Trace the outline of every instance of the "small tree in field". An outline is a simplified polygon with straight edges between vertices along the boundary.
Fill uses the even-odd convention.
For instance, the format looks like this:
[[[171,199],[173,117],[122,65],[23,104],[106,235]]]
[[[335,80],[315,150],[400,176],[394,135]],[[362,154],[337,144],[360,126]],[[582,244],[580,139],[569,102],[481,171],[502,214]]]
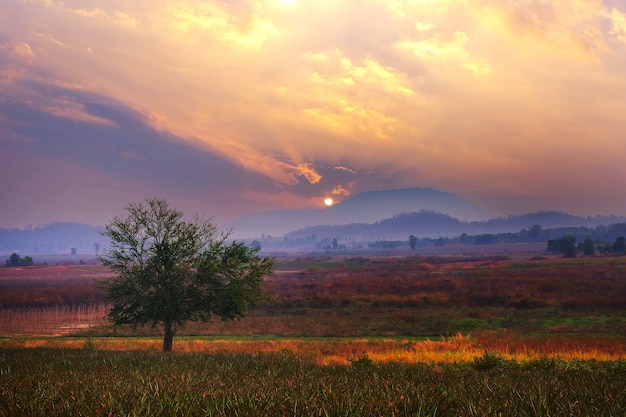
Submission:
[[[568,235],[561,238],[553,239],[549,240],[547,244],[547,251],[554,253],[562,253],[564,257],[569,258],[575,258],[576,256],[577,246],[576,237]]]
[[[582,247],[584,256],[591,256],[595,255],[596,250],[593,241],[591,237],[587,237],[584,241]]]
[[[242,317],[262,299],[261,284],[265,276],[273,273],[274,259],[258,257],[258,248],[251,248],[240,242],[225,243],[229,235],[219,233],[213,223],[195,217],[185,221],[183,213],[169,206],[168,202],[162,199],[147,199],[146,204],[138,203],[130,204],[126,209],[128,213],[126,217],[115,217],[105,228],[104,235],[110,238],[110,247],[103,251],[100,261],[117,273],[117,277],[102,281],[112,305],[108,318],[116,325],[129,324],[135,326],[149,324],[153,326],[162,325],[164,331],[163,352],[172,351],[173,338],[177,329],[189,321],[208,321],[214,315],[226,320]]]
[[[8,267],[31,266],[33,265],[33,261],[32,257],[28,256],[21,258],[19,254],[15,253],[13,253],[10,257],[10,258],[6,260],[6,266]]]
[[[625,254],[626,252],[626,240],[624,237],[620,236],[615,241],[612,246],[612,249],[614,253],[619,254]]]

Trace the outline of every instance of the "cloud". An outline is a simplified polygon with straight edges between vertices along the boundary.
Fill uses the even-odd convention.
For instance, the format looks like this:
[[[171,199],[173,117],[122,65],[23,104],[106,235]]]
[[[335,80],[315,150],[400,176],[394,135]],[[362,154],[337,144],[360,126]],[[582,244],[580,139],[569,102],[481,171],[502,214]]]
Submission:
[[[134,27],[138,24],[137,20],[130,15],[126,13],[116,10],[110,13],[98,8],[93,9],[76,9],[72,11],[77,15],[82,16],[91,17],[97,20],[100,19],[104,19],[109,21],[113,23]]]
[[[435,28],[435,25],[431,23],[425,23],[419,22],[415,24],[415,28],[416,28],[418,32],[425,32],[429,31],[434,28]]]
[[[162,12],[167,17],[169,25],[173,27],[178,34],[183,33],[197,36],[205,33],[216,38],[220,41],[234,46],[258,50],[278,31],[271,19],[261,17],[253,13],[238,14],[236,9],[233,15],[233,9],[227,3],[203,2],[178,2],[168,4]]]
[[[582,166],[612,178],[626,179],[622,167],[626,126],[623,114],[626,32],[623,4],[613,0],[491,0],[361,1],[287,2],[265,0],[197,1],[100,0],[28,1],[9,0],[0,17],[0,85],[5,113],[0,117],[0,135],[12,147],[34,142],[42,145],[40,157],[72,161],[77,166],[110,176],[106,163],[119,169],[119,174],[147,184],[153,177],[155,189],[174,188],[179,193],[227,192],[244,202],[244,194],[260,205],[278,201],[304,205],[338,189],[351,193],[391,186],[431,186],[466,196],[488,196],[499,208],[507,206],[507,198],[521,195],[563,208],[583,192],[618,209],[607,187],[571,180]],[[201,184],[221,169],[230,174],[217,185]],[[555,164],[556,155],[570,162]]]
[[[6,118],[0,120],[2,127],[14,135],[26,139],[7,143],[11,152],[3,153],[1,174],[4,182],[10,179],[33,192],[15,194],[11,204],[13,211],[7,208],[6,219],[19,215],[19,206],[39,206],[37,202],[42,194],[53,200],[56,191],[64,190],[57,195],[66,202],[77,200],[84,201],[79,205],[61,210],[68,216],[61,220],[72,220],[71,213],[78,218],[86,218],[80,207],[92,198],[109,200],[108,208],[115,203],[122,207],[128,202],[152,195],[167,195],[196,211],[205,208],[206,212],[228,219],[240,211],[243,204],[236,194],[249,187],[265,193],[272,193],[275,189],[271,181],[243,169],[203,144],[193,145],[170,134],[154,130],[140,114],[108,99],[87,94],[75,94],[74,98],[93,118],[76,118],[57,112],[48,113],[16,101],[0,102],[0,111]],[[34,219],[44,219],[47,213],[41,212],[36,216],[29,212]],[[68,91],[57,89],[56,95],[63,97]],[[98,219],[102,223],[106,218],[101,215]],[[68,193],[75,193],[74,197],[68,197]],[[55,219],[45,218],[44,223]],[[100,120],[111,121],[103,124]],[[60,201],[52,205],[64,204]]]
[[[99,116],[91,113],[84,105],[76,100],[76,97],[70,96],[60,96],[42,103],[38,103],[32,106],[34,109],[38,109],[46,113],[59,117],[65,118],[73,121],[82,122],[104,126],[112,127],[116,126],[114,121]]]
[[[623,13],[616,9],[611,9],[610,16],[612,24],[612,28],[610,32],[611,34],[616,36],[618,40],[626,43],[626,13]]]
[[[331,192],[332,195],[335,196],[348,196],[351,194],[349,190],[345,188],[341,185],[336,186]]]
[[[335,166],[334,169],[340,171],[345,171],[354,174],[356,174],[356,171],[352,170],[349,168],[342,166]]]
[[[458,30],[451,34],[436,34],[427,39],[417,41],[409,40],[405,40],[398,43],[397,48],[408,51],[414,54],[419,58],[426,60],[443,60],[447,62],[457,62],[460,67],[467,69],[475,73],[479,73],[484,74],[489,72],[489,64],[483,59],[475,59],[466,51],[465,46],[469,38],[466,33]]]
[[[536,50],[540,51],[544,48],[551,50],[558,49],[560,53],[567,52],[583,56],[593,56],[607,49],[606,40],[603,34],[603,22],[607,9],[602,0],[579,0],[565,1],[541,0],[539,1],[503,2],[491,1],[484,9],[487,24],[496,24],[499,30],[519,42],[531,42]],[[542,44],[542,48],[536,47]]]
[[[32,63],[35,57],[35,55],[29,44],[24,42],[18,41],[13,41],[4,47],[9,51],[9,54],[21,61],[27,63]]]
[[[8,85],[16,79],[19,78],[27,71],[26,68],[32,64],[35,59],[35,54],[28,43],[17,40],[9,40],[4,42],[0,42],[0,85]]]

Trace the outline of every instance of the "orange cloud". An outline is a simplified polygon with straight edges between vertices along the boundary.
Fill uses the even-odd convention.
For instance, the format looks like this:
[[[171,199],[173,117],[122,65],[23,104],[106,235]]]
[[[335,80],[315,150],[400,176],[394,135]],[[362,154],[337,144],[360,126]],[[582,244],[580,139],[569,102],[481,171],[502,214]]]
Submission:
[[[626,94],[623,76],[626,71],[626,12],[621,4],[607,0],[534,1],[466,0],[389,1],[371,0],[359,3],[246,0],[231,2],[94,0],[87,6],[58,1],[28,2],[9,0],[8,11],[0,16],[0,77],[6,94],[58,116],[104,126],[111,122],[71,98],[49,98],[43,86],[59,86],[113,99],[143,114],[158,129],[218,152],[247,169],[272,179],[280,191],[305,185],[331,188],[319,166],[349,166],[357,179],[369,171],[378,171],[401,186],[424,185],[459,191],[480,188],[483,195],[511,193],[542,197],[553,193],[540,185],[548,176],[569,195],[582,192],[570,181],[577,172],[576,166],[593,156],[589,170],[606,170],[607,175],[624,179],[619,156],[624,154],[623,98]],[[555,174],[553,167],[553,154],[574,161]]]
[[[612,9],[610,13],[610,17],[612,24],[612,28],[610,33],[616,36],[618,40],[626,43],[626,13],[620,11],[616,9]]]

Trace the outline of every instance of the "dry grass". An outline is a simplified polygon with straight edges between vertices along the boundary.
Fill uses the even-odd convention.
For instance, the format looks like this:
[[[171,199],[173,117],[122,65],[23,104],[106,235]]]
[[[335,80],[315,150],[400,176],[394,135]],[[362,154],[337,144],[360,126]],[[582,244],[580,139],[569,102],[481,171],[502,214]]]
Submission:
[[[532,338],[503,340],[499,343],[494,343],[495,333],[480,333],[474,336],[460,334],[439,340],[421,340],[397,338],[349,338],[274,338],[266,339],[244,338],[194,338],[182,337],[175,340],[174,351],[181,353],[239,353],[250,354],[288,352],[314,359],[319,365],[345,365],[363,358],[379,363],[431,363],[435,364],[471,362],[490,351],[507,360],[523,363],[544,358],[569,360],[573,359],[607,361],[626,359],[626,339],[607,340],[601,343],[594,339],[574,341],[541,339]],[[0,340],[0,349],[11,348],[83,348],[110,351],[132,351],[137,350],[160,351],[162,342],[160,338],[126,338],[17,338]]]
[[[95,327],[101,327],[106,324],[105,316],[109,313],[109,306],[102,304],[81,304],[74,306],[60,305],[44,307],[29,307],[0,309],[0,335],[7,336],[60,336],[72,334]]]
[[[609,360],[623,358],[625,350],[626,258],[553,259],[534,263],[525,259],[501,260],[489,258],[348,258],[300,259],[279,264],[276,274],[266,280],[265,286],[271,297],[267,304],[244,319],[233,322],[190,323],[175,339],[175,350],[186,351],[271,352],[287,350],[314,356],[322,364],[346,363],[364,355],[377,362],[448,362],[467,361],[487,351],[497,352],[508,358],[523,361],[545,356],[553,357]],[[60,335],[121,336],[147,336],[143,338],[90,338],[100,350],[161,349],[160,332],[156,329],[113,329],[103,319],[108,310],[93,280],[110,274],[105,268],[95,265],[0,268],[0,336],[56,336]],[[63,339],[16,339],[12,342],[83,347],[85,338],[74,341]],[[453,335],[459,332],[472,335],[440,338],[435,335]],[[417,340],[416,336],[430,336],[431,340]]]

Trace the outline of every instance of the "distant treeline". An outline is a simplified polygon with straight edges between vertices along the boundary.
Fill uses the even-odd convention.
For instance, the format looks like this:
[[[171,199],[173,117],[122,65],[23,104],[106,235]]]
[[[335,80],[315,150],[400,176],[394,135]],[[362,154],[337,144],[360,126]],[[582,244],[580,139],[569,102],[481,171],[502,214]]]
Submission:
[[[6,266],[8,267],[31,266],[33,265],[33,258],[29,256],[25,256],[24,258],[20,257],[18,253],[13,253],[6,261]]]
[[[420,238],[410,235],[404,240],[378,241],[368,244],[369,248],[388,249],[403,247],[416,247],[441,246],[462,244],[469,245],[506,244],[521,243],[545,243],[558,240],[565,237],[572,238],[574,243],[589,240],[598,245],[609,245],[626,237],[626,223],[618,223],[609,225],[602,225],[595,227],[565,227],[549,229],[545,229],[539,224],[512,234],[513,232],[470,235],[463,233],[459,236],[454,237]]]
[[[371,247],[393,247],[410,246],[409,235],[418,238],[412,244],[420,246],[441,246],[460,243],[474,245],[503,243],[542,242],[568,235],[574,236],[579,242],[589,237],[596,242],[610,243],[620,236],[626,236],[626,217],[607,216],[579,217],[560,212],[548,211],[498,218],[485,221],[462,221],[445,214],[422,210],[418,212],[405,213],[374,223],[356,223],[344,225],[310,227],[285,234],[280,237],[263,236],[251,240],[265,250],[301,249],[314,250],[326,250],[357,249]],[[48,225],[21,229],[0,229],[0,253],[8,256],[13,253],[34,255],[41,254],[96,254],[110,243],[100,234],[104,228],[77,223],[53,223]]]

